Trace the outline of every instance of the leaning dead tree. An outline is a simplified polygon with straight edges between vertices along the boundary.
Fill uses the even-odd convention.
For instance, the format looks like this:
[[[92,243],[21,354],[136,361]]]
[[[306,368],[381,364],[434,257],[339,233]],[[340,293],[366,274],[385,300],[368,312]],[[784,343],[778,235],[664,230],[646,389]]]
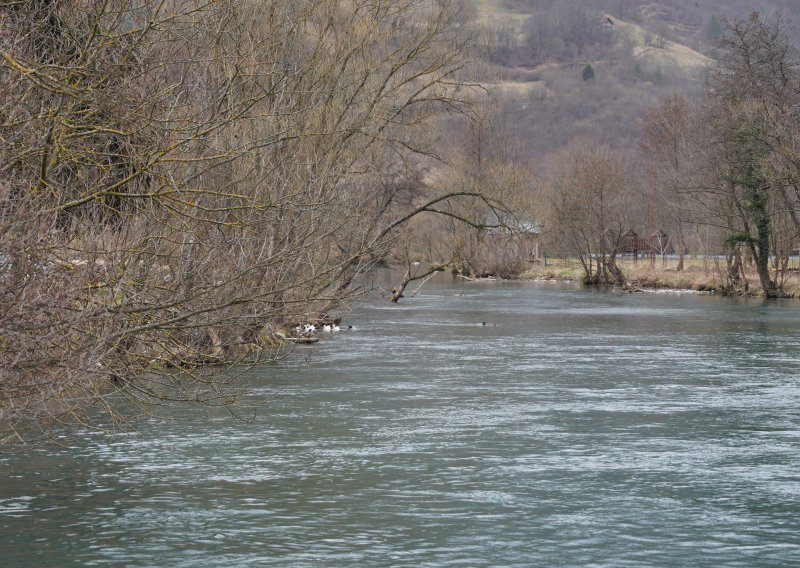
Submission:
[[[88,0],[81,2],[34,0],[0,6],[0,415],[0,434],[18,436],[56,420],[86,420],[85,409],[100,404],[115,416],[120,393],[139,409],[166,400],[227,404],[234,391],[208,365],[281,356],[280,329],[339,304],[358,292],[353,284],[389,248],[393,234],[419,212],[447,212],[443,204],[464,199],[495,205],[477,192],[437,193],[419,182],[418,164],[437,156],[429,128],[441,112],[464,112],[470,89],[455,79],[464,61],[460,3],[451,0],[333,1]]]

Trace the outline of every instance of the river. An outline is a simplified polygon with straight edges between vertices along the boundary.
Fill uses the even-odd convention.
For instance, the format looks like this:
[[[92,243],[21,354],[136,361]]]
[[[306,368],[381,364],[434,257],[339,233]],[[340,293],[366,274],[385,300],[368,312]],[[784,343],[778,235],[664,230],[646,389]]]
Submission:
[[[240,418],[213,411],[143,421],[135,433],[75,432],[58,444],[0,457],[0,566],[615,566],[800,566],[800,303],[747,301],[692,295],[608,293],[544,283],[466,283],[443,276],[396,306],[374,297],[345,315],[352,328],[325,335],[315,346],[300,346],[289,360],[249,370],[244,377],[253,389],[237,408]]]

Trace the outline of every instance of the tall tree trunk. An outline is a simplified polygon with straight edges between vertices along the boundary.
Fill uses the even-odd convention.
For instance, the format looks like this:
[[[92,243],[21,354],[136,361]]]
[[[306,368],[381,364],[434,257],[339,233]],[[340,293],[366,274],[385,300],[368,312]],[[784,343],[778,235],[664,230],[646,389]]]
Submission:
[[[685,239],[682,226],[682,223],[678,223],[678,253],[679,255],[678,264],[676,268],[677,271],[684,271],[684,257],[686,253],[686,246]]]
[[[616,259],[615,256],[610,256],[606,264],[608,272],[610,273],[616,283],[624,289],[628,289],[628,284],[627,279],[622,271],[616,263]]]
[[[760,283],[762,290],[766,297],[771,298],[779,297],[781,293],[778,289],[776,283],[771,277],[769,270],[771,224],[769,215],[765,207],[761,207],[755,210],[758,214],[755,219],[756,233],[756,237],[755,242],[750,244],[750,250],[755,261]]]

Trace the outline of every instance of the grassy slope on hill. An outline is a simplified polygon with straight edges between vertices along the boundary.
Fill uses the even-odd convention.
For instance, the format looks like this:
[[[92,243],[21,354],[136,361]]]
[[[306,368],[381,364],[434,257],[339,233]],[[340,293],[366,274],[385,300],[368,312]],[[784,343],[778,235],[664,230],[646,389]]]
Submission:
[[[514,135],[525,142],[532,159],[541,163],[548,154],[561,148],[577,136],[593,136],[612,146],[624,149],[636,147],[640,130],[639,117],[662,97],[676,90],[692,96],[702,92],[706,70],[711,61],[708,57],[684,44],[661,38],[654,28],[663,29],[664,22],[653,23],[653,31],[647,25],[627,21],[598,12],[598,27],[607,16],[615,22],[611,44],[588,49],[570,59],[532,61],[528,64],[506,65],[496,64],[483,73],[480,81],[502,112]],[[526,22],[533,14],[506,8],[501,0],[475,0],[476,23],[483,32],[489,50],[491,38],[504,37],[508,43],[510,37],[516,45],[520,58],[524,59]],[[587,64],[591,64],[595,72],[595,80],[589,83],[582,80],[582,69]]]
[[[677,69],[692,73],[707,66],[711,63],[711,59],[695,50],[683,44],[668,40],[664,41],[663,46],[657,47],[648,44],[647,37],[655,35],[650,30],[640,25],[614,18],[616,30],[615,34],[617,43],[622,42],[624,37],[631,38],[634,57],[638,60],[667,64]]]

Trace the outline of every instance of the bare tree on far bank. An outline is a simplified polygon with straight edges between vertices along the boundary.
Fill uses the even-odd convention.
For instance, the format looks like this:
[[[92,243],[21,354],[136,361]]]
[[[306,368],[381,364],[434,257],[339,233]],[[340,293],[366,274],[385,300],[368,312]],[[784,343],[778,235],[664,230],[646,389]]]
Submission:
[[[782,286],[790,251],[796,247],[800,233],[800,183],[800,157],[796,126],[800,113],[800,61],[796,47],[789,41],[783,20],[766,21],[756,12],[749,19],[726,22],[726,30],[720,38],[717,62],[712,75],[712,87],[703,104],[692,108],[686,120],[665,122],[676,108],[676,100],[666,99],[646,128],[648,149],[654,162],[660,163],[661,187],[675,195],[676,211],[691,212],[683,217],[686,221],[711,225],[721,231],[728,258],[728,279],[730,292],[747,292],[751,285],[743,267],[752,262],[757,275],[759,288],[766,297],[779,297],[785,294]]]
[[[558,157],[554,166],[547,200],[550,208],[546,222],[548,240],[561,248],[562,254],[577,256],[584,271],[583,281],[588,284],[618,285],[627,287],[627,280],[616,262],[620,255],[623,238],[632,226],[632,185],[622,156],[588,138],[574,143]]]

